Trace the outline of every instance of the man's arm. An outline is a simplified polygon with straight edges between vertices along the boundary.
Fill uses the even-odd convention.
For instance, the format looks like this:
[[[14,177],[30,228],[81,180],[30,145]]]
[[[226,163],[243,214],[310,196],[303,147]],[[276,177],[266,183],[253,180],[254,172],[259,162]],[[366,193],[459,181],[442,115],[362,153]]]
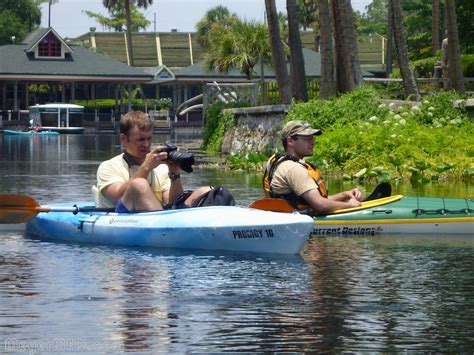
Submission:
[[[362,194],[358,188],[354,188],[354,189],[342,192],[329,196],[328,198],[335,201],[341,201],[345,202],[350,200],[350,199],[354,198],[358,201],[362,201]]]
[[[160,149],[156,149],[149,152],[146,157],[145,160],[136,172],[131,176],[129,180],[120,182],[114,182],[109,185],[102,188],[101,193],[110,200],[116,203],[123,195],[127,189],[131,181],[137,178],[147,179],[152,169],[153,169],[159,165],[166,162],[167,157],[167,153],[162,151]]]
[[[309,204],[316,214],[327,214],[337,210],[347,208],[356,207],[360,206],[360,203],[353,195],[349,200],[345,201],[340,201],[328,198],[324,198],[319,192],[320,191],[316,188],[304,192],[301,196]]]
[[[182,182],[180,177],[181,173],[181,169],[178,163],[168,163],[169,171],[169,177],[171,181],[170,189],[163,192],[163,199],[165,204],[172,202],[183,192]],[[173,179],[170,178],[173,177]]]

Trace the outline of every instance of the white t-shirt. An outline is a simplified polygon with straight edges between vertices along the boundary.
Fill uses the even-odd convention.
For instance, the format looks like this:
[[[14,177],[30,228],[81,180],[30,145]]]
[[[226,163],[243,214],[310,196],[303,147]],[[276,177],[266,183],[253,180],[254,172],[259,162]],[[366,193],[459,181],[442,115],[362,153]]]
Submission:
[[[127,162],[123,159],[123,153],[111,159],[103,162],[99,166],[97,173],[97,186],[99,193],[98,199],[96,199],[97,208],[98,207],[112,208],[116,206],[115,202],[110,200],[101,193],[102,189],[114,183],[126,183],[134,173],[138,170],[139,166],[129,166]],[[171,182],[168,176],[169,170],[167,164],[161,164],[151,171],[147,178],[148,181],[158,200],[163,204],[163,192],[170,190]]]

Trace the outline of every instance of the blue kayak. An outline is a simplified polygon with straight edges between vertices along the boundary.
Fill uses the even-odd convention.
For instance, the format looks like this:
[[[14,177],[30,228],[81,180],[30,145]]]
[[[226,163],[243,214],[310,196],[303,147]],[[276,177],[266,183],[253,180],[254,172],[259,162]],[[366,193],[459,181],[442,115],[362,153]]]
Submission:
[[[148,247],[213,250],[220,250],[236,252],[248,252],[290,254],[298,254],[304,246],[313,228],[314,223],[311,217],[299,214],[280,213],[235,206],[218,206],[140,213],[88,212],[71,213],[54,211],[63,206],[72,206],[74,203],[51,205],[52,212],[40,213],[26,224],[26,232],[30,235],[44,239],[51,239],[71,242]],[[92,203],[75,203],[79,207],[93,206]]]

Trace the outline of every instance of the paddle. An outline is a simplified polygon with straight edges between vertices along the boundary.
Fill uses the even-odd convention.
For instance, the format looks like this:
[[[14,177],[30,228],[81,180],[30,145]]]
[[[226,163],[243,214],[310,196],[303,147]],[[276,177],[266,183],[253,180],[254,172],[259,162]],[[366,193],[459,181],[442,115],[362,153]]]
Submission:
[[[78,206],[66,207],[39,205],[33,197],[25,195],[2,194],[0,197],[0,224],[7,224],[24,223],[34,218],[38,213],[45,212],[70,212],[75,214],[79,212],[114,212],[114,208],[79,207]]]
[[[248,207],[258,209],[276,212],[282,212],[291,213],[295,211],[295,207],[294,209],[289,202],[283,199],[273,198],[262,198],[264,199],[259,199],[251,203]],[[391,186],[388,182],[383,182],[376,186],[376,187],[372,193],[362,201],[365,202],[370,201],[387,197],[391,196]]]
[[[248,207],[251,208],[269,211],[291,213],[295,211],[289,202],[283,199],[273,198],[264,198],[262,199],[258,199],[251,203]]]
[[[372,193],[363,200],[364,201],[370,201],[376,199],[378,199],[391,196],[391,185],[387,182],[381,182],[383,183],[378,184]]]

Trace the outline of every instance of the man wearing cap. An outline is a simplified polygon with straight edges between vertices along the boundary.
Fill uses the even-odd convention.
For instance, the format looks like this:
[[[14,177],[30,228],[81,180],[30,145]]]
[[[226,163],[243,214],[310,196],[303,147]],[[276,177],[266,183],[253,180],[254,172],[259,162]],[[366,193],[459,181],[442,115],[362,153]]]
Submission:
[[[308,123],[300,121],[290,121],[283,127],[281,135],[283,146],[286,152],[275,154],[269,159],[263,180],[264,189],[267,197],[282,198],[288,201],[296,209],[310,209],[312,214],[327,214],[335,210],[359,206],[362,199],[361,192],[356,188],[329,196],[328,191],[319,171],[315,166],[303,160],[304,157],[312,156],[315,142],[315,136],[322,134],[321,130],[312,128]]]

